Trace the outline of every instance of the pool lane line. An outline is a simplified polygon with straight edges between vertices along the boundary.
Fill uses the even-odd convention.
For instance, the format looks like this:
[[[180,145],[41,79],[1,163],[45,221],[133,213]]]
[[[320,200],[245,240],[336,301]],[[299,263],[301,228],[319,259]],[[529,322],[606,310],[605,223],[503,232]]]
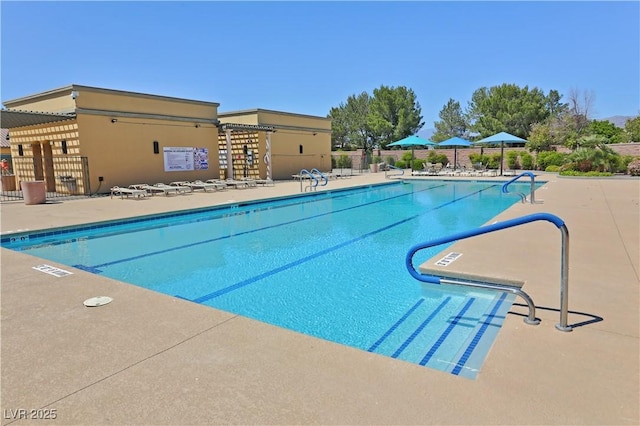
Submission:
[[[191,300],[197,303],[203,303],[223,295],[230,292],[254,283],[262,279],[291,268],[295,267],[326,254],[347,246],[400,225],[406,223],[431,212],[466,198],[470,197],[497,185],[492,186],[473,192],[421,213],[407,218],[349,240],[307,256],[247,279],[241,281],[232,285]]]
[[[369,352],[373,352],[386,338],[394,332],[397,327],[403,323],[425,300],[424,298],[420,298],[410,309],[379,338],[371,347],[367,349]]]
[[[145,222],[162,221],[191,215],[206,216],[182,220],[178,223],[172,222],[157,224],[153,224],[144,227],[144,230],[160,229],[180,225],[223,219],[235,216],[242,216],[250,213],[266,211],[306,204],[316,203],[336,199],[346,198],[366,192],[371,188],[348,190],[336,190],[307,195],[308,200],[301,196],[294,198],[302,201],[285,203],[286,199],[266,200],[260,200],[241,204],[242,207],[248,207],[254,204],[265,204],[271,202],[279,204],[267,207],[261,207],[227,213],[211,214],[225,210],[235,210],[240,208],[239,206],[231,205],[204,210],[170,213],[141,218],[123,219],[104,224],[82,225],[69,230],[49,231],[29,234],[29,238],[38,238],[53,237],[57,235],[74,234],[84,231],[91,231],[132,225]],[[107,237],[129,233],[132,229],[124,229],[107,232],[101,232],[96,235],[80,236],[50,241],[46,240],[38,243],[16,247],[5,247],[15,251],[26,251],[36,248],[66,244],[84,240]],[[2,244],[10,243],[9,237],[2,240]],[[348,193],[331,196],[339,191]],[[87,270],[92,269],[88,265]]]
[[[321,217],[371,205],[378,203],[386,202],[390,200],[415,194],[415,192],[424,192],[446,186],[445,184],[442,184],[407,193],[405,193],[370,202],[364,204],[360,204],[342,209],[329,212],[320,213],[312,216],[304,217],[290,221],[254,229],[233,234],[226,235],[166,249],[160,250],[122,259],[91,266],[78,264],[72,266],[82,270],[94,273],[99,273],[103,272],[99,268],[107,267],[113,265],[167,253],[178,250],[189,248],[230,238],[249,234],[305,221]]]
[[[463,317],[466,312],[471,306],[475,302],[476,298],[470,298],[460,312],[457,314],[449,325],[419,363],[419,365],[425,366],[449,335],[456,327],[458,323]]]
[[[393,358],[397,358],[408,346],[437,315],[449,302],[453,297],[449,296],[418,326],[414,331],[401,345],[391,356]]]
[[[502,293],[498,301],[486,318],[461,357],[453,369],[451,373],[458,376],[480,341],[482,337],[495,317],[499,309],[507,297],[507,293]]]

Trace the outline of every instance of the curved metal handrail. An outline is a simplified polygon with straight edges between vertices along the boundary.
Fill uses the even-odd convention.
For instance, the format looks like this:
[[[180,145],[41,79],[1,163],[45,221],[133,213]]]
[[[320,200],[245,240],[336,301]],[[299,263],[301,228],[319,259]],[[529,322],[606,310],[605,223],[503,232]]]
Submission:
[[[300,178],[301,192],[306,192],[306,188],[308,188],[311,190],[315,189],[318,185],[318,181],[317,179],[312,173],[305,169],[302,169],[299,174]],[[303,181],[304,181],[303,177],[304,175],[308,175],[310,180],[309,182],[309,186],[303,189]]]
[[[316,174],[320,176],[324,181],[325,182],[320,185],[322,186],[326,186],[328,183],[328,178],[321,172],[318,169],[314,168],[311,171],[312,174]]]
[[[502,193],[509,193],[507,187],[512,183],[524,176],[529,176],[531,179],[530,202],[531,204],[535,204],[535,175],[531,172],[526,171],[508,181],[502,185]],[[522,198],[523,203],[526,202],[526,195],[520,194]]]
[[[562,247],[561,254],[560,322],[556,326],[557,329],[563,331],[571,331],[572,327],[568,325],[568,302],[569,242],[569,232],[563,220],[556,216],[548,213],[537,213],[492,224],[475,229],[462,232],[448,236],[435,239],[421,244],[415,245],[409,249],[405,261],[407,269],[412,276],[418,281],[436,284],[446,283],[447,280],[436,276],[420,274],[413,266],[413,256],[420,250],[443,244],[513,227],[536,221],[547,221],[553,223],[561,232]],[[498,288],[498,290],[507,291],[512,291],[508,288]],[[475,284],[472,286],[484,286],[484,284]],[[461,285],[468,285],[466,284],[457,283]]]
[[[385,170],[385,178],[389,177],[398,176],[403,176],[405,172],[404,169],[402,169],[398,167],[392,165],[388,165],[388,169],[397,170],[401,172],[398,174],[389,174],[387,173],[391,170]]]

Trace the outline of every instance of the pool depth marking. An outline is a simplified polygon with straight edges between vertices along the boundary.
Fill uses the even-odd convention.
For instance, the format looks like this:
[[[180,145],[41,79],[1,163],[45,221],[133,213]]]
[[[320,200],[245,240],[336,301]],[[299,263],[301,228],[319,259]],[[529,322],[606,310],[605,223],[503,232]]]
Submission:
[[[416,192],[423,192],[442,187],[447,185],[442,184],[430,187],[404,194],[397,195],[379,200],[353,206],[338,210],[331,211],[297,219],[279,224],[271,225],[246,231],[205,240],[157,251],[145,253],[140,255],[91,266],[77,264],[72,266],[89,272],[98,274],[102,272],[99,268],[127,262],[147,257],[154,256],[218,241],[234,237],[236,237],[283,226],[287,226],[296,223],[350,210],[382,202],[386,202],[395,198],[399,198],[412,195]]]
[[[476,191],[433,208],[378,229],[315,253],[258,275],[244,280],[200,297],[191,300],[197,303],[202,303],[225,294],[229,292],[243,287],[280,272],[302,264],[318,257],[354,243],[405,223],[436,210],[489,189],[497,185],[490,186]]]

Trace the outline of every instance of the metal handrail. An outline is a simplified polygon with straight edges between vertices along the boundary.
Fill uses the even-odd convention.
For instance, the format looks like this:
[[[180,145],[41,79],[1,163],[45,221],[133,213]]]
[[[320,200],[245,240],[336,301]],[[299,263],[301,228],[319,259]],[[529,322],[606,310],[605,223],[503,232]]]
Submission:
[[[324,183],[320,185],[322,186],[326,186],[328,183],[328,178],[321,172],[318,169],[314,168],[310,171],[313,175],[314,173],[320,176],[324,181]]]
[[[526,171],[515,177],[502,185],[502,193],[509,193],[507,187],[512,183],[524,176],[528,176],[531,178],[530,201],[531,205],[535,203],[535,175],[531,172]],[[523,203],[526,202],[526,195],[520,194]]]
[[[400,172],[399,174],[394,174],[390,175],[388,174],[389,170],[385,170],[385,178],[391,177],[394,176],[403,176],[405,171],[402,169],[398,167],[392,165],[388,165],[388,169],[397,170],[401,171]]]
[[[306,192],[307,188],[311,190],[312,190],[316,189],[318,185],[318,181],[317,179],[312,173],[305,169],[302,169],[299,174],[300,178],[301,192]],[[304,180],[303,175],[308,175],[309,177],[309,185],[303,189],[303,182]]]
[[[407,270],[416,280],[433,284],[452,283],[450,280],[431,275],[423,275],[414,268],[412,260],[414,255],[420,250],[447,243],[468,238],[541,220],[553,223],[561,232],[561,272],[560,295],[560,322],[554,326],[561,331],[571,331],[572,327],[568,325],[568,284],[569,262],[569,232],[563,220],[556,216],[548,213],[537,213],[504,221],[432,240],[421,244],[415,245],[409,249],[405,259]],[[513,292],[510,287],[504,287],[487,283],[471,283],[460,281],[454,281],[459,285],[490,288],[496,290]],[[529,321],[532,317],[532,302],[527,301],[530,308]]]

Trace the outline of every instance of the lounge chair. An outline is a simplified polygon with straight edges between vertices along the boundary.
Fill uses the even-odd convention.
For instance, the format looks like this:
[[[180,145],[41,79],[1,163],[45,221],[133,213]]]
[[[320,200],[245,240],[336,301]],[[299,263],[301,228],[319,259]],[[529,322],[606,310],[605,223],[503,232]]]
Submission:
[[[224,181],[217,179],[208,179],[210,180],[206,180],[205,183],[210,184],[212,184],[216,186],[216,190],[224,190],[228,189],[227,185]]]
[[[216,184],[203,182],[199,180],[195,181],[191,182],[186,181],[182,182],[173,182],[169,185],[172,185],[184,188],[188,188],[193,191],[200,189],[204,191],[204,192],[208,192],[209,189],[213,191],[218,190]]]
[[[153,185],[143,184],[138,184],[130,185],[129,188],[133,189],[144,190],[153,196],[157,193],[163,193],[166,197],[171,193],[177,194],[184,193],[186,190],[173,186],[167,185],[163,183],[158,183]]]
[[[248,185],[248,187],[257,187],[257,182],[255,179],[251,178],[244,177],[240,179],[242,182],[246,182]]]
[[[275,184],[273,180],[271,179],[256,179],[255,182],[257,185],[268,186],[275,186]]]
[[[131,195],[137,198],[146,197],[147,192],[144,190],[128,188],[124,188],[117,186],[115,186],[110,189],[110,197],[113,198],[113,195],[120,195],[121,199],[124,199],[125,195],[127,198]]]
[[[249,183],[247,181],[237,180],[231,178],[227,178],[225,181],[226,185],[238,189],[245,189],[249,187]]]

